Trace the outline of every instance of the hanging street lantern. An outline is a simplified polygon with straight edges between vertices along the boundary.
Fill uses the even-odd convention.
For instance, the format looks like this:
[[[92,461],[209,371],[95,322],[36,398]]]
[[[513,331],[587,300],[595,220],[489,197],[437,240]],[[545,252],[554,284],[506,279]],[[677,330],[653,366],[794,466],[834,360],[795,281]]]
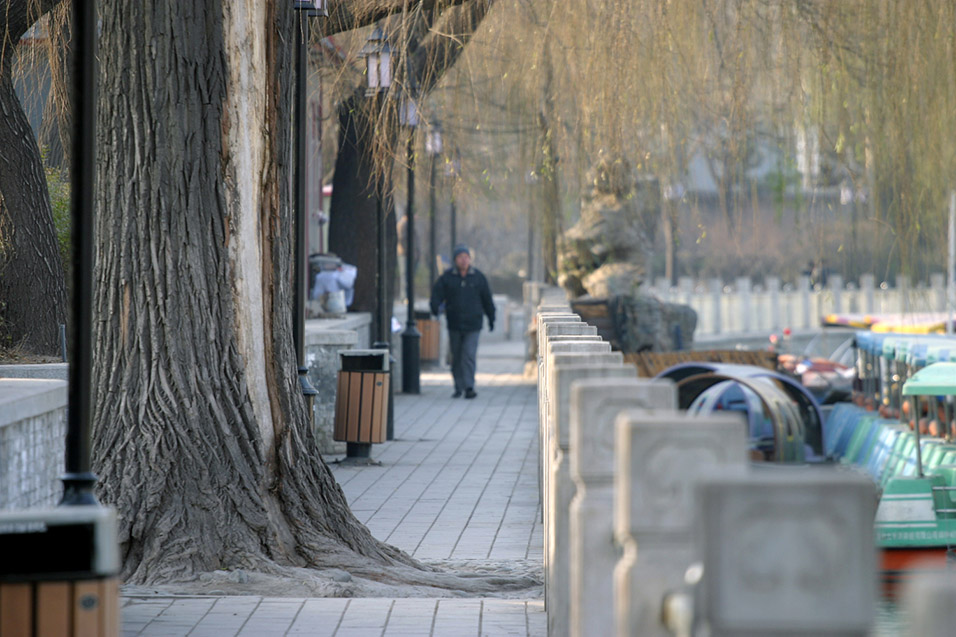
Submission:
[[[367,88],[366,95],[370,96],[388,90],[391,84],[392,75],[391,64],[391,58],[392,50],[381,28],[377,27],[368,38],[366,44],[359,53],[365,58],[366,64]]]
[[[293,0],[294,4],[294,9],[298,11],[304,11],[306,16],[311,17],[328,17],[327,4],[327,0]]]

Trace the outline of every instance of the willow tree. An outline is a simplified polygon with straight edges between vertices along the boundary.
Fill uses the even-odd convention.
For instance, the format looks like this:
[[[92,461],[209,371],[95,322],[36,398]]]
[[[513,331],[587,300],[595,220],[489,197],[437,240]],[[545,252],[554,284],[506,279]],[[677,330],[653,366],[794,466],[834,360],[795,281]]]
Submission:
[[[293,567],[335,567],[378,580],[468,588],[482,586],[427,572],[398,550],[375,540],[350,512],[342,492],[318,452],[296,377],[293,345],[290,174],[293,3],[277,0],[246,3],[217,0],[147,3],[105,0],[100,3],[98,144],[94,361],[94,462],[100,500],[118,507],[123,576],[128,583],[151,583],[187,580],[207,571],[239,569],[281,574]]]
[[[347,262],[357,265],[360,273],[355,288],[354,310],[371,311],[379,307],[374,274],[378,267],[378,248],[377,235],[379,208],[383,211],[386,236],[386,262],[394,269],[397,235],[389,184],[391,168],[396,158],[404,158],[398,147],[401,141],[398,134],[399,112],[403,100],[415,99],[424,115],[426,97],[454,65],[493,4],[495,0],[430,0],[416,3],[403,2],[401,11],[383,23],[396,54],[392,66],[396,73],[391,91],[371,100],[366,94],[365,76],[358,83],[338,88],[343,96],[337,105],[339,136],[330,209],[329,248]],[[333,11],[325,35],[333,35],[355,27],[357,21]],[[394,278],[389,276],[386,307],[392,308]],[[358,65],[365,62],[351,57]],[[353,76],[344,76],[345,83]]]
[[[60,351],[59,326],[66,321],[66,289],[63,265],[59,252],[45,173],[35,136],[14,89],[13,73],[19,40],[37,20],[58,4],[59,0],[0,0],[0,118],[0,345],[21,346],[30,353],[54,355]]]

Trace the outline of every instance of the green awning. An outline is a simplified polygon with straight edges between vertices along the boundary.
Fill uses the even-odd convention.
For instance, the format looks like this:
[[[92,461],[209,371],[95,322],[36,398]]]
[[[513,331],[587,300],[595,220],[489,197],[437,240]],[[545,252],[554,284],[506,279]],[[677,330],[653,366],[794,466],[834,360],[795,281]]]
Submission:
[[[904,383],[902,391],[903,395],[924,396],[956,395],[956,362],[937,362],[923,368],[917,372],[908,380]]]

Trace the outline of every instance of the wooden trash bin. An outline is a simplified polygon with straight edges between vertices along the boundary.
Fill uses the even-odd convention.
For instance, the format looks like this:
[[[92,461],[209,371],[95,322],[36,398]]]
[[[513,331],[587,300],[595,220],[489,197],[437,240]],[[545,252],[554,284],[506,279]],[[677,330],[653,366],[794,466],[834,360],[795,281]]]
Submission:
[[[34,509],[0,512],[0,543],[3,555],[0,559],[0,634],[4,637],[29,637],[49,635],[76,637],[87,636],[116,637],[120,634],[118,570],[119,563],[114,510],[105,506],[60,506],[54,509]]]
[[[333,440],[354,443],[385,443],[387,432],[387,413],[389,389],[389,350],[345,350],[339,353],[342,367],[338,374]]]
[[[440,323],[438,319],[432,318],[430,312],[416,312],[416,327],[421,335],[420,346],[420,358],[421,362],[438,363],[440,359]]]

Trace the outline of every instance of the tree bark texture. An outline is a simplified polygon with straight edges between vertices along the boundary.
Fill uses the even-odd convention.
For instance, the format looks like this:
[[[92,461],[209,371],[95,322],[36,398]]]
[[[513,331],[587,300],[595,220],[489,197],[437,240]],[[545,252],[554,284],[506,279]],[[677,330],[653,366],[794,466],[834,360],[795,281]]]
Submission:
[[[56,3],[51,0],[10,0],[0,3],[0,27],[4,41],[0,47],[0,335],[11,345],[21,345],[32,353],[54,355],[60,352],[59,326],[66,322],[66,289],[63,265],[58,248],[45,174],[34,133],[15,93],[11,75],[16,44],[33,23]]]
[[[132,584],[191,579],[203,571],[243,568],[268,572],[291,566],[348,566],[353,573],[379,574],[383,565],[411,562],[396,549],[377,542],[349,511],[344,495],[319,455],[297,381],[292,334],[292,227],[290,173],[293,8],[291,3],[221,1],[154,3],[102,0],[98,126],[97,241],[94,365],[94,470],[100,477],[98,496],[119,509],[122,577]]]

